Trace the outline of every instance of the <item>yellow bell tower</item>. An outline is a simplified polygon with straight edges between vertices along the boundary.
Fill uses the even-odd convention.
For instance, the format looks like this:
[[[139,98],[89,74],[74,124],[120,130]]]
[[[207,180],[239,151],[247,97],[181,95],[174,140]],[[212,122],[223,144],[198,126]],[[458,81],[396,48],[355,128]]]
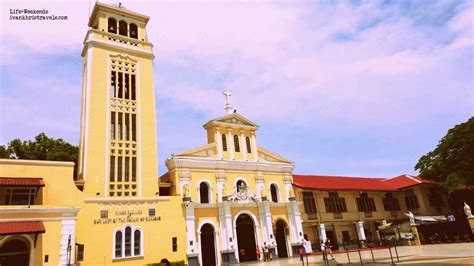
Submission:
[[[83,62],[83,77],[80,148],[77,186],[83,191],[77,220],[76,261],[84,265],[140,265],[159,262],[163,258],[175,261],[185,260],[186,227],[179,196],[170,196],[159,195],[159,183],[157,169],[157,156],[154,89],[153,82],[153,46],[147,39],[146,26],[150,17],[127,10],[123,5],[111,6],[96,2],[91,14],[82,52]]]
[[[146,35],[146,27],[149,17],[128,10],[121,6],[109,6],[97,2],[93,10],[88,24],[90,28],[86,36],[82,53],[84,64],[81,122],[79,176],[86,196],[115,197],[154,196],[157,191],[157,161],[154,93],[152,74],[153,68],[152,61],[154,57],[152,50],[152,44],[148,42]]]

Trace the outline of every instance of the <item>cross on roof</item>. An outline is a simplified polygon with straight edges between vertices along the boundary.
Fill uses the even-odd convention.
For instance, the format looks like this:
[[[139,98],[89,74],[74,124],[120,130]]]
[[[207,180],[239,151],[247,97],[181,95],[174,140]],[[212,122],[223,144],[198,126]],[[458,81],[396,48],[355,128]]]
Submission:
[[[226,89],[223,94],[225,95],[226,99],[226,101],[225,110],[227,114],[231,114],[233,110],[232,105],[231,107],[230,99],[231,93],[230,91]]]

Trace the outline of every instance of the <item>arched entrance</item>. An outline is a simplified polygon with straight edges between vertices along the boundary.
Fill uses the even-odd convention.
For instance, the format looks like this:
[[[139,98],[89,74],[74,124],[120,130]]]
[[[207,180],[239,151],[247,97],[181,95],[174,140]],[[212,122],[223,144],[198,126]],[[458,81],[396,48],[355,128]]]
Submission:
[[[215,241],[215,232],[214,227],[210,224],[207,223],[201,227],[200,238],[201,236],[201,251],[202,265],[205,266],[216,266]]]
[[[276,226],[275,224],[276,230],[275,237],[276,237],[278,256],[279,258],[283,258],[288,257],[287,244],[287,239],[286,237],[288,229],[286,222],[280,219],[276,221]]]
[[[239,262],[253,261],[257,260],[256,253],[255,225],[253,219],[247,214],[242,214],[237,217],[236,223],[236,227],[238,250],[239,258]]]
[[[29,261],[30,253],[29,246],[27,242],[20,239],[12,239],[3,244],[0,248],[0,265],[5,266],[29,266]]]

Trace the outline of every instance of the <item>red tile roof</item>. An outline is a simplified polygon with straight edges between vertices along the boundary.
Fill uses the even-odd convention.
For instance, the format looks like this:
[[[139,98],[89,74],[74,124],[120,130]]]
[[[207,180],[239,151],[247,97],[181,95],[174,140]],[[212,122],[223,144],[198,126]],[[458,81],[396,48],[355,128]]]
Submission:
[[[31,233],[45,233],[45,228],[42,222],[40,221],[29,221],[27,222],[0,222],[0,235],[26,234]]]
[[[32,186],[41,187],[45,186],[45,185],[42,178],[14,178],[4,177],[0,177],[0,186]]]
[[[434,182],[427,180],[423,179],[420,177],[413,176],[407,175],[403,175],[395,177],[384,179],[383,178],[382,182],[389,186],[390,186],[396,190],[413,186],[420,184],[435,184]]]
[[[310,175],[293,175],[293,185],[302,188],[320,190],[358,190],[381,191],[394,191],[403,188],[421,184],[433,184],[433,182],[425,180],[419,177],[415,177],[407,175],[403,175],[392,178],[385,178],[354,177],[332,176]]]

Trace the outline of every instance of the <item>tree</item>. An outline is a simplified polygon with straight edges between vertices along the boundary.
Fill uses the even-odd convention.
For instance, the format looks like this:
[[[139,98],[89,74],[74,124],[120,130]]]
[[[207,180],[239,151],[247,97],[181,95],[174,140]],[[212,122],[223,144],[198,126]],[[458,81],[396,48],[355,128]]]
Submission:
[[[419,170],[422,177],[440,182],[445,187],[451,190],[457,187],[465,185],[474,185],[474,116],[467,121],[456,126],[453,128],[449,129],[447,134],[439,142],[436,148],[421,157],[415,167],[415,170]]]
[[[18,138],[14,139],[8,143],[7,147],[0,146],[0,157],[3,158],[17,159],[38,160],[65,161],[70,161],[75,163],[77,168],[78,154],[78,147],[70,144],[60,138],[56,139],[47,137],[45,133],[41,133],[36,136],[34,140],[23,141]]]

